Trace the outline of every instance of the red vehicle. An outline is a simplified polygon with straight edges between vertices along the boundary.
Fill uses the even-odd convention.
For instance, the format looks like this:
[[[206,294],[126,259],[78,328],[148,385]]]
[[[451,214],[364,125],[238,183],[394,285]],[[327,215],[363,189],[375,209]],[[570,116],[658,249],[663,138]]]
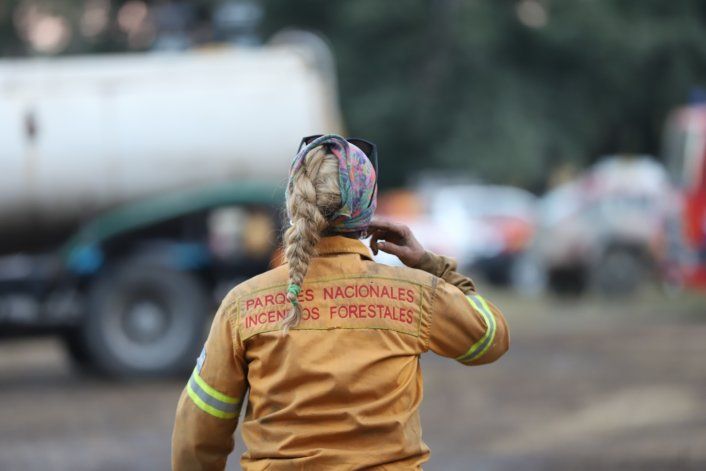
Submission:
[[[668,269],[667,273],[671,281],[687,287],[706,290],[706,104],[688,106],[675,110],[668,120],[665,137],[665,161],[679,191],[677,204],[679,216],[670,229],[671,232]]]

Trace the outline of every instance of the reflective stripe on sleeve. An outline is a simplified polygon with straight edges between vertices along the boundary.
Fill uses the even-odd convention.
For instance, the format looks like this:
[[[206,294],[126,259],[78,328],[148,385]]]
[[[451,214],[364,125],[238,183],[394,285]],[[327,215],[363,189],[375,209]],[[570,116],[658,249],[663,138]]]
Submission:
[[[472,307],[483,316],[486,327],[486,332],[477,342],[472,345],[466,353],[455,359],[462,362],[469,362],[480,358],[490,347],[494,338],[496,330],[496,323],[488,305],[481,295],[468,295],[467,298]]]
[[[196,368],[192,374],[187,386],[187,393],[197,407],[209,414],[222,419],[230,419],[238,417],[240,405],[239,399],[221,393],[210,386],[201,378]]]

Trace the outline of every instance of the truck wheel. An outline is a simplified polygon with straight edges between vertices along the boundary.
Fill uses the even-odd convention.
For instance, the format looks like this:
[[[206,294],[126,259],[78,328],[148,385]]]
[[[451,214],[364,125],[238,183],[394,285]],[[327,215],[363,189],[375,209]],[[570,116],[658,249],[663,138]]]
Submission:
[[[602,258],[600,264],[596,267],[595,280],[598,290],[603,294],[611,297],[631,295],[635,293],[642,282],[644,278],[645,264],[639,254],[634,251],[627,249],[610,249]]]
[[[551,291],[558,296],[562,297],[571,298],[577,297],[583,294],[587,288],[589,280],[585,268],[578,266],[566,266],[562,267],[553,267],[548,272],[548,285]]]
[[[93,366],[91,360],[91,356],[87,349],[81,329],[75,328],[70,329],[61,333],[61,339],[64,345],[66,352],[71,363],[81,370],[92,370]]]
[[[197,281],[189,274],[163,268],[136,263],[132,263],[122,267],[112,275],[100,279],[90,293],[89,307],[83,331],[86,348],[98,370],[111,376],[124,377],[164,376],[185,372],[193,365],[204,338],[206,314],[209,306],[204,291]]]

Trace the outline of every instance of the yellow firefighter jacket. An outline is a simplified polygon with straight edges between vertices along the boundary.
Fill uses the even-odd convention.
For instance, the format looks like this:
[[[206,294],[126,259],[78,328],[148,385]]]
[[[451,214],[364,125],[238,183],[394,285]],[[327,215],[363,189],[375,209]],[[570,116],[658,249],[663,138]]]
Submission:
[[[429,350],[471,366],[494,361],[508,349],[509,339],[505,319],[494,305],[475,292],[473,282],[455,271],[455,261],[427,252],[416,269],[383,265],[373,262],[368,248],[360,241],[336,235],[321,239],[298,298],[304,312],[300,323],[285,336],[278,327],[291,305],[286,301],[287,265],[283,265],[236,286],[224,299],[214,319],[208,339],[178,403],[172,442],[173,469],[178,470],[222,470],[234,445],[233,436],[246,393],[248,399],[242,423],[242,434],[247,450],[240,459],[243,470],[342,469],[419,469],[431,452],[422,440],[418,409],[423,398],[419,355]]]

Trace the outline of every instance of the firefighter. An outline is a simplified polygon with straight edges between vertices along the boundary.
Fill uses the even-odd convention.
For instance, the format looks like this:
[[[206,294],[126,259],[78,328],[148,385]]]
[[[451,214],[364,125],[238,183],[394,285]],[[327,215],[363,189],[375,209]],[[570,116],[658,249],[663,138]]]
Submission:
[[[247,402],[242,423],[242,434],[247,450],[240,459],[243,470],[318,469],[420,469],[431,453],[421,438],[419,410],[422,399],[422,376],[418,357],[429,350],[469,366],[493,362],[509,348],[509,336],[504,316],[492,303],[476,292],[473,281],[457,272],[454,260],[424,250],[407,227],[390,221],[372,219],[376,206],[377,155],[374,144],[327,134],[305,138],[291,165],[285,200],[289,222],[284,238],[284,264],[233,287],[219,307],[203,350],[178,403],[172,441],[172,465],[175,470],[222,470],[234,445],[233,436],[245,398]],[[359,239],[370,235],[372,252],[380,250],[398,256],[406,267],[393,267],[372,262],[370,250]]]

